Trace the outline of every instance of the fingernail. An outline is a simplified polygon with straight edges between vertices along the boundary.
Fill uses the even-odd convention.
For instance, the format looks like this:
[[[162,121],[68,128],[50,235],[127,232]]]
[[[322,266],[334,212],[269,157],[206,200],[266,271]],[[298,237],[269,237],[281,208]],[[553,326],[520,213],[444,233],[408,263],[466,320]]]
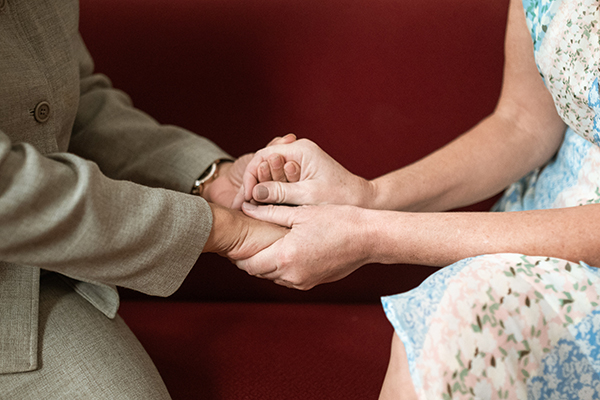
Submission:
[[[245,201],[242,205],[242,208],[248,211],[252,211],[258,208],[257,207],[257,206],[253,204],[246,202]]]
[[[257,186],[256,189],[256,200],[262,201],[263,200],[267,199],[269,195],[269,193],[268,189],[263,186]]]
[[[269,157],[269,161],[271,165],[275,168],[281,168],[283,164],[283,160],[281,156],[278,154],[274,154]]]

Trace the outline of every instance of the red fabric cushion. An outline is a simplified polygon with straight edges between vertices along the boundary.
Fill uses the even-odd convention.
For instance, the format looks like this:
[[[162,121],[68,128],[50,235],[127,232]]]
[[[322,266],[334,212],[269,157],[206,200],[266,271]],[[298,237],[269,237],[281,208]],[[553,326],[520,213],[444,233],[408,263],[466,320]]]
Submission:
[[[353,172],[371,178],[407,164],[437,148],[470,127],[494,108],[500,87],[503,58],[503,40],[508,0],[327,0],[84,0],[81,5],[81,30],[100,71],[108,74],[116,85],[132,95],[135,103],[163,123],[175,123],[212,138],[235,156],[255,150],[275,136],[291,132],[313,139]]]
[[[122,304],[120,313],[154,360],[174,400],[196,399],[211,400],[282,400],[331,399],[360,400],[377,398],[389,358],[389,348],[393,331],[379,305],[354,305],[284,304],[141,302],[127,301]]]

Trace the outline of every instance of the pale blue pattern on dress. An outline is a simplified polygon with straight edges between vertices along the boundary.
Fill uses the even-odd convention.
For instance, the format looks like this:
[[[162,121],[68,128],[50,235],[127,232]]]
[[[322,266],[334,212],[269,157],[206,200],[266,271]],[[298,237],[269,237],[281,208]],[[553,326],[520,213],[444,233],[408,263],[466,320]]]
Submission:
[[[596,145],[600,146],[600,85],[599,80],[597,77],[591,86],[590,91],[588,98],[588,103],[590,107],[595,113],[594,119],[593,130],[593,140]]]
[[[416,370],[416,361],[419,357],[429,328],[431,317],[435,314],[438,305],[445,292],[448,283],[475,258],[467,258],[440,270],[423,281],[417,290],[413,290],[402,294],[384,297],[381,299],[385,313],[406,348],[410,372],[414,382],[415,387],[421,386],[419,375]]]
[[[534,52],[538,51],[550,23],[556,13],[561,2],[560,0],[523,0],[523,5],[526,14],[527,24],[530,30],[534,46]]]
[[[494,207],[492,211],[517,211],[555,208],[563,205],[555,203],[558,195],[568,188],[577,184],[578,177],[585,157],[594,145],[577,134],[570,128],[566,131],[564,141],[554,159],[542,170],[537,169],[509,187],[503,196]]]
[[[600,335],[600,310],[596,309],[577,324],[568,326],[571,337],[561,339],[549,354],[545,356],[536,375],[528,383],[528,400],[562,399],[567,400],[573,400],[600,399],[600,393]]]

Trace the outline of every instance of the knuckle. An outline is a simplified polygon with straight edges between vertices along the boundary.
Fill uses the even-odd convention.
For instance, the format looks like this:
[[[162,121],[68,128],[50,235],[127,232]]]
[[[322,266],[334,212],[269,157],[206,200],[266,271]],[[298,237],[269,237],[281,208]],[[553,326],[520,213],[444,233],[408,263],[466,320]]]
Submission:
[[[286,199],[286,193],[281,182],[274,182],[273,187],[273,198],[270,199],[271,201],[279,203],[285,203]]]
[[[298,287],[302,285],[302,282],[296,274],[290,274],[284,279],[289,282],[295,287]]]
[[[291,248],[281,254],[280,256],[280,260],[279,264],[282,268],[289,269],[293,267],[295,262],[296,255],[294,254],[296,253],[295,249]]]
[[[274,205],[266,205],[266,212],[270,220],[276,217],[276,213],[277,211]]]
[[[253,265],[247,265],[245,271],[251,276],[257,276],[261,274],[257,271],[255,269]]]
[[[266,147],[256,152],[252,161],[253,161],[259,164],[266,161],[272,150],[268,147]]]
[[[293,286],[299,290],[306,291],[310,289],[314,286],[308,277],[303,276],[303,274],[294,274],[286,278],[286,280],[292,284]]]
[[[318,148],[318,145],[314,142],[308,139],[307,139],[304,138],[297,141],[300,142],[302,146],[304,146],[308,148]]]
[[[296,177],[300,176],[301,172],[301,167],[298,163],[294,161],[293,164],[293,169],[291,173],[294,177]]]

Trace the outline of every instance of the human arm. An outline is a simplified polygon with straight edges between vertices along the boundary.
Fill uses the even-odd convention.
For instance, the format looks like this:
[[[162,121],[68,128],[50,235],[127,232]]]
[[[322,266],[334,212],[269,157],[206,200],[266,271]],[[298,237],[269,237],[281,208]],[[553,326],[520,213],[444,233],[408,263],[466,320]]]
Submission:
[[[540,77],[534,62],[531,41],[519,0],[511,4],[506,40],[504,77],[501,95],[497,106],[493,113],[479,124],[445,147],[416,163],[371,181],[366,185],[362,182],[356,186],[354,177],[350,176],[341,180],[343,186],[326,177],[338,173],[319,167],[319,178],[323,184],[313,189],[311,204],[332,203],[331,197],[349,199],[346,203],[368,208],[404,210],[437,211],[450,209],[473,203],[495,194],[531,170],[544,164],[554,154],[562,139],[565,126],[558,116],[551,98]],[[303,204],[296,196],[303,196],[302,200],[307,198],[308,181],[305,186],[274,183],[257,185],[269,188],[270,196],[261,201],[280,203],[280,197],[285,195],[287,204]],[[249,180],[246,185],[246,199],[251,198],[255,181]],[[287,156],[285,150],[273,148],[257,155],[268,157],[269,151],[276,151]],[[292,153],[300,143],[288,147]],[[319,182],[311,176],[305,180]],[[360,202],[350,202],[357,198],[365,200]],[[443,130],[443,120],[439,127]],[[300,182],[304,184],[304,175]]]
[[[505,42],[505,62],[502,88],[499,100],[494,112],[469,131],[431,155],[408,167],[374,180],[376,196],[373,200],[372,208],[379,208],[416,211],[442,211],[468,205],[495,195],[532,170],[547,163],[556,152],[562,141],[566,127],[556,110],[553,100],[540,75],[535,62],[531,37],[525,21],[525,16],[521,0],[511,0]]]
[[[77,2],[67,2],[60,8],[47,2],[33,8],[24,3],[13,3],[11,15],[2,26],[7,38],[0,45],[4,56],[0,61],[3,79],[0,85],[0,246],[0,258],[3,266],[7,263],[32,271],[37,267],[58,272],[87,282],[99,282],[127,287],[150,294],[166,296],[175,291],[195,263],[210,232],[212,216],[208,204],[201,199],[171,190],[152,189],[126,180],[111,179],[101,172],[97,164],[67,152],[72,131],[93,130],[94,122],[86,128],[84,114],[97,123],[93,115],[115,104],[113,117],[103,116],[109,126],[112,119],[135,122],[139,115],[131,115],[119,94],[112,100],[101,97],[89,97],[80,78],[85,79],[88,56],[77,30]],[[51,106],[47,119],[40,120],[31,112],[42,99]],[[150,121],[141,124],[141,128],[157,129],[157,123]],[[106,145],[101,141],[95,143],[90,139],[89,147]]]
[[[242,264],[254,272],[263,265],[272,270],[267,260],[275,259],[278,273],[266,274],[270,279],[277,279],[281,283],[290,282],[301,288],[308,288],[324,280],[319,277],[343,276],[366,262],[421,264],[443,266],[464,258],[485,254],[507,252],[543,256],[558,257],[575,262],[583,261],[591,265],[600,265],[600,257],[597,250],[600,243],[594,236],[600,206],[592,204],[570,208],[502,213],[415,213],[368,210],[348,208],[342,213],[329,206],[324,212],[331,219],[325,224],[326,216],[308,207],[301,207],[296,210],[282,208],[272,212],[283,214],[273,219],[292,227],[290,234],[263,253],[261,262],[252,263],[257,257]],[[529,157],[541,161],[553,155],[562,138],[564,126],[557,118],[553,105],[547,96],[531,100],[539,109],[540,115],[548,115],[547,119],[535,119],[535,113],[518,111],[520,98],[503,97],[496,112],[505,111],[504,123],[511,123],[520,134],[517,143],[537,143],[538,147],[530,146],[531,153],[521,153],[517,145],[513,149],[518,157],[513,162],[516,166],[484,162],[485,169],[471,171],[473,183],[465,182],[467,191],[478,193],[471,188],[483,177],[485,187],[490,187],[487,174],[492,176],[491,181],[500,182],[496,176],[523,169],[518,164],[530,165]],[[446,191],[444,198],[431,197],[431,201],[416,210],[452,208],[461,204],[455,200],[465,196],[457,187],[458,194],[448,197],[453,191]],[[514,19],[523,20],[519,2],[513,1],[507,41],[515,39]],[[507,72],[512,67],[514,75],[526,71],[536,71],[511,60],[511,44],[507,43]],[[311,223],[316,231],[326,230],[332,241],[310,242],[309,236],[318,234],[311,229]],[[462,165],[454,160],[452,164],[429,165],[444,177],[452,181],[452,176],[444,175],[446,169]],[[522,82],[523,87],[512,90],[534,91],[528,82]],[[263,218],[265,211],[250,211],[248,215]],[[510,89],[510,79],[505,79],[503,94]],[[521,42],[530,40],[524,29]],[[438,155],[446,150],[439,151],[436,161],[441,162],[446,159]],[[334,258],[327,256],[332,249],[336,249]],[[475,140],[479,136],[475,135],[461,140]],[[494,154],[484,153],[485,157],[494,158]],[[414,178],[418,183],[420,174],[415,174]],[[504,140],[514,140],[509,134]],[[463,155],[457,152],[456,160]],[[467,153],[467,157],[479,155]],[[499,152],[508,151],[500,147]],[[305,252],[296,251],[301,247]],[[502,106],[502,101],[510,102]],[[520,85],[517,79],[513,84]]]
[[[150,188],[134,183],[109,179],[100,172],[95,164],[72,155],[61,153],[44,156],[27,144],[13,145],[5,134],[0,132],[0,250],[2,261],[25,265],[33,265],[86,281],[107,283],[130,288],[151,294],[165,296],[171,294],[188,273],[201,252],[215,252],[233,260],[247,257],[264,248],[286,233],[285,229],[249,218],[240,213],[209,203],[197,197],[164,189]]]
[[[104,283],[127,287],[154,295],[168,295],[176,289],[196,261],[210,232],[211,213],[207,203],[191,196],[163,189],[154,189],[129,182],[112,180],[101,173],[95,164],[68,153],[41,154],[30,144],[13,144],[5,133],[0,132],[0,251],[2,261],[23,265],[35,266],[87,281]]]
[[[202,204],[202,215],[189,218],[193,225],[195,219],[202,228],[198,249],[194,249],[191,253],[197,256],[200,249],[204,252],[215,252],[235,260],[238,254],[248,256],[248,243],[258,244],[270,237],[269,232],[282,232],[280,228],[249,219],[240,212],[230,212],[219,206],[229,207],[241,184],[241,175],[251,155],[247,155],[234,160],[211,141],[175,126],[162,125],[146,114],[135,108],[126,94],[114,88],[108,78],[94,72],[93,62],[81,39],[77,36],[74,46],[80,68],[80,100],[69,148],[74,153],[98,164],[103,174],[118,181],[132,181],[146,186],[164,188],[188,194],[196,178],[214,162],[220,160],[215,177],[204,185],[202,196],[205,201],[185,197],[186,201]],[[273,139],[268,145],[291,143],[296,137],[291,134]],[[274,165],[271,169],[273,177],[281,172],[284,167]],[[262,234],[256,234],[261,240],[252,241],[254,233],[260,226]],[[171,193],[179,203],[183,203],[181,196]],[[288,179],[285,175],[278,179]]]
[[[258,207],[245,203],[242,210],[249,216],[289,227],[290,233],[250,259],[238,261],[237,265],[253,275],[272,280],[281,285],[306,290],[320,284],[339,280],[366,264],[370,263],[445,266],[464,258],[493,253],[515,253],[560,258],[576,262],[583,261],[591,265],[600,265],[600,255],[597,250],[600,242],[589,233],[596,230],[597,220],[600,216],[600,205],[596,204],[570,208],[502,213],[478,213],[468,212],[436,213],[404,212],[364,209],[351,206],[336,205],[289,207],[268,205]]]
[[[7,20],[8,41],[1,46],[6,55],[0,63],[5,78],[0,88],[2,103],[0,142],[0,260],[5,263],[43,268],[84,281],[118,285],[155,295],[166,296],[175,291],[195,263],[213,229],[211,204],[200,198],[188,194],[194,180],[212,161],[227,155],[197,136],[178,128],[162,126],[132,106],[127,96],[111,87],[107,78],[92,73],[92,62],[77,32],[76,1],[59,8],[49,6],[18,11],[16,3],[14,16],[29,15],[27,20]],[[41,123],[28,112],[42,98],[51,104],[50,118]],[[21,46],[27,39],[18,40],[21,34],[30,31],[39,33],[39,37],[28,46]],[[57,29],[27,29],[30,22],[42,27],[53,26]],[[212,249],[230,256],[226,249]],[[233,234],[232,241],[242,242]]]

